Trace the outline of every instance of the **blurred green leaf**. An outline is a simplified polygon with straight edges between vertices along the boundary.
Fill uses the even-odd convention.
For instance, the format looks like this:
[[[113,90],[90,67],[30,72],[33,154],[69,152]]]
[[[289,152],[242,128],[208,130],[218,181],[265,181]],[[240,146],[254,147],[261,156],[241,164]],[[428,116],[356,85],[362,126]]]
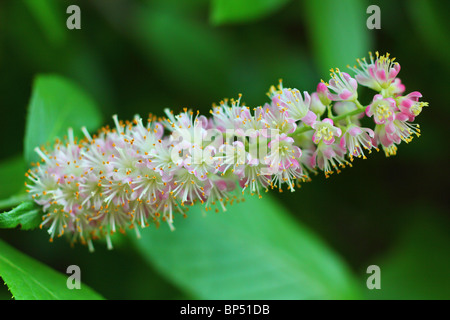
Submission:
[[[192,94],[197,102],[202,91],[212,95],[219,94],[229,81],[229,72],[231,65],[232,48],[226,45],[225,39],[195,18],[163,6],[154,5],[152,6],[144,6],[137,12],[135,22],[136,39],[142,48],[146,58],[153,68],[157,69],[162,76],[164,82],[170,83],[171,91],[179,95],[175,88],[182,89],[184,94]],[[159,107],[161,110],[168,105]]]
[[[101,292],[105,299],[124,299],[155,300],[186,299],[186,296],[159,274],[153,268],[148,266],[146,262],[136,250],[132,250],[133,248],[128,240],[136,236],[132,234],[123,237],[127,240],[125,244],[119,247],[114,242],[114,250],[111,251],[106,248],[106,244],[98,243],[95,244],[95,253],[89,252],[85,246],[76,245],[68,251],[67,243],[60,243],[63,241],[58,241],[52,244],[52,255],[49,265],[66,265],[75,264],[79,266],[82,271],[82,278],[83,282],[88,284],[99,292]],[[62,248],[61,252],[54,253],[53,246],[56,244]],[[45,239],[46,243],[48,243],[48,239]]]
[[[212,0],[210,19],[214,24],[218,24],[242,22],[246,22],[255,20],[269,15],[287,4],[291,0]]]
[[[8,197],[17,193],[24,187],[24,174],[26,170],[25,160],[24,162],[23,156],[16,156],[7,159],[0,162],[0,199]]]
[[[142,239],[136,241],[136,245],[143,255],[158,271],[194,297],[202,299],[346,299],[358,297],[352,278],[347,268],[335,254],[313,234],[304,227],[295,222],[283,208],[269,197],[261,199],[250,197],[246,201],[229,207],[227,212],[219,214],[209,213],[205,216],[199,206],[193,206],[186,220],[175,220],[176,230],[172,233],[166,225],[157,230],[144,230]]]
[[[450,53],[450,42],[449,40],[450,26],[447,15],[447,11],[442,9],[442,1],[424,0],[413,0],[408,3],[407,7],[413,21],[412,26],[415,27],[423,42],[426,46],[423,47],[449,68],[450,64],[448,57]]]
[[[430,299],[437,300],[450,298],[450,278],[449,274],[450,258],[450,252],[448,248],[450,241],[448,220],[446,221],[440,217],[428,206],[416,206],[407,211],[411,213],[416,212],[411,215],[411,220],[407,222],[405,227],[393,249],[386,255],[377,260],[371,260],[380,267],[381,275],[381,290],[366,290],[367,297],[371,299],[418,300]]]
[[[66,24],[65,16],[66,10],[62,7],[58,1],[50,0],[41,0],[37,1],[33,0],[25,0],[25,3],[28,7],[30,11],[35,18],[39,25],[51,44],[56,45],[61,45],[65,42],[67,29]]]
[[[22,230],[28,230],[32,229],[37,228],[42,221],[41,218],[43,213],[37,205],[32,201],[28,201],[22,203],[15,208],[8,212],[0,213],[0,228],[15,228],[19,226]]]
[[[67,288],[67,282],[68,276],[59,273],[38,261],[31,258],[18,251],[1,240],[0,241],[0,274],[15,299],[24,300],[92,300],[104,299],[100,295],[84,284],[81,284],[81,289],[77,289],[71,290]]]
[[[343,68],[349,64],[354,64],[356,59],[367,55],[371,45],[371,35],[366,26],[366,20],[369,16],[366,12],[368,5],[366,1],[356,0],[344,0],[340,1],[330,0],[324,0],[320,1],[304,1],[304,17],[307,23],[307,29],[312,46],[312,51],[322,75],[328,79],[329,72],[330,68]]]
[[[38,156],[34,153],[34,148],[47,143],[53,142],[56,137],[63,138],[67,133],[67,128],[72,127],[75,135],[81,135],[81,127],[85,126],[89,130],[96,130],[100,127],[102,120],[101,115],[94,101],[79,87],[74,83],[69,80],[57,75],[39,75],[35,80],[33,86],[33,90],[29,106],[25,132],[24,150],[25,158],[28,162],[39,160]]]

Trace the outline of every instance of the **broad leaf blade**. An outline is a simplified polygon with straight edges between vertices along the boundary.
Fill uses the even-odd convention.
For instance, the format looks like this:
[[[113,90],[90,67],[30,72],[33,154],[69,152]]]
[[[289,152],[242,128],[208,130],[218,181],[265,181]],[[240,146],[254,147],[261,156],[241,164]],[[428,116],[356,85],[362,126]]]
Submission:
[[[0,228],[14,228],[19,227],[23,230],[28,230],[37,228],[42,221],[42,210],[32,201],[24,202],[15,208],[8,212],[0,213]]]
[[[81,289],[75,289],[71,290],[67,288],[67,280],[70,275],[64,275],[33,259],[23,254],[1,240],[0,241],[0,276],[4,281],[15,299],[24,300],[86,300],[103,299],[100,295],[84,284],[81,284]]]
[[[25,158],[28,162],[39,160],[34,151],[35,147],[51,142],[57,137],[62,138],[66,135],[69,127],[73,128],[75,135],[81,134],[81,127],[85,126],[89,130],[96,130],[101,124],[102,118],[95,103],[80,87],[68,80],[60,76],[54,75],[40,75],[34,80],[33,91],[28,112],[25,135],[24,150]]]
[[[358,296],[352,277],[346,267],[338,257],[312,233],[291,219],[286,211],[269,197],[261,199],[250,197],[246,201],[229,207],[227,212],[218,214],[210,213],[203,215],[199,206],[193,206],[188,218],[175,220],[176,230],[172,233],[165,225],[157,230],[152,229],[144,230],[142,239],[136,241],[136,245],[146,259],[170,280],[193,296],[202,299],[339,299],[354,298]]]
[[[288,0],[212,0],[211,19],[214,24],[245,22],[255,20],[266,16],[279,9],[290,1]]]

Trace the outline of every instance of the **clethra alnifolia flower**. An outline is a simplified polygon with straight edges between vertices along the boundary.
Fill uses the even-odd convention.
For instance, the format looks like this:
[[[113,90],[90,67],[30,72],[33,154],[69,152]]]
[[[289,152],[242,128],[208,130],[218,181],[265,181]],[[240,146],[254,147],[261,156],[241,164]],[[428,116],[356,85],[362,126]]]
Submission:
[[[387,156],[395,154],[401,141],[410,142],[414,136],[420,136],[419,124],[412,123],[428,104],[420,101],[422,95],[416,90],[404,96],[405,86],[397,77],[401,66],[387,55],[381,56],[377,53],[375,57],[370,54],[370,61],[358,60],[359,67],[353,67],[354,77],[337,69],[332,70],[330,82],[320,82],[314,93],[283,87],[281,80],[277,88],[271,87],[268,94],[269,101],[260,106],[251,107],[243,104],[241,95],[236,99],[225,99],[213,106],[208,117],[186,108],[178,114],[166,108],[164,117],[149,116],[145,119],[136,115],[132,121],[122,121],[113,115],[114,127],[106,126],[93,135],[82,127],[83,137],[78,139],[69,128],[67,139],[55,141],[54,146],[35,148],[42,161],[32,165],[26,174],[28,178],[27,191],[44,212],[41,228],[46,228],[52,242],[55,237],[66,235],[74,242],[81,242],[93,250],[93,240],[101,238],[106,240],[108,248],[112,248],[111,235],[131,229],[140,237],[139,229],[165,222],[173,231],[177,214],[186,218],[189,206],[203,206],[205,211],[223,210],[247,194],[261,197],[264,192],[273,189],[294,191],[301,183],[311,180],[310,174],[322,170],[327,177],[347,166],[357,157],[365,158],[372,150],[383,149]],[[363,106],[358,100],[358,85],[368,86],[376,91],[369,105]]]
[[[392,82],[394,82],[400,70],[400,64],[395,62],[395,58],[391,59],[389,54],[383,55],[380,56],[378,52],[376,52],[376,58],[373,57],[372,53],[369,53],[370,59],[370,63],[364,58],[357,60],[359,67],[355,66],[352,68],[356,74],[355,79],[362,85],[377,91],[389,88]]]
[[[358,96],[357,92],[357,88],[358,84],[356,80],[349,75],[348,73],[342,72],[338,69],[331,69],[331,78],[329,82],[328,89],[328,98],[332,101],[352,101],[356,100]]]

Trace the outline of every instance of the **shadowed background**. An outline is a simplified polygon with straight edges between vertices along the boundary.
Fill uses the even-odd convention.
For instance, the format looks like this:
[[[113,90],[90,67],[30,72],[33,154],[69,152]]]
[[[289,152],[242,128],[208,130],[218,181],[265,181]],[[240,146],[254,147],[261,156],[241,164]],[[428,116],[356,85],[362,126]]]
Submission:
[[[112,124],[111,114],[118,114],[120,119],[130,119],[136,114],[146,116],[149,112],[162,117],[164,107],[178,111],[185,107],[196,109],[207,115],[212,103],[241,94],[247,105],[256,106],[266,103],[268,88],[282,78],[285,86],[313,92],[320,79],[328,80],[329,69],[355,63],[355,59],[368,55],[368,51],[390,52],[402,66],[400,76],[408,92],[419,90],[430,104],[417,119],[423,135],[409,144],[401,143],[397,156],[386,158],[383,153],[372,153],[367,160],[356,160],[353,166],[327,180],[320,174],[296,192],[272,193],[295,221],[309,228],[343,259],[360,283],[363,298],[410,299],[450,298],[449,254],[448,151],[448,126],[447,77],[450,71],[450,24],[443,9],[443,2],[434,0],[388,1],[327,0],[319,1],[277,0],[266,1],[248,0],[224,0],[75,1],[81,9],[81,30],[67,30],[65,9],[74,1],[26,0],[0,2],[0,114],[2,120],[0,158],[1,198],[17,193],[23,186],[26,165],[22,157],[26,114],[34,79],[37,74],[58,74],[74,81],[97,102],[105,124]],[[24,252],[62,272],[70,263],[82,266],[84,281],[108,299],[166,299],[195,298],[194,294],[144,260],[126,239],[110,253],[100,243],[94,255],[88,253],[86,248],[78,246],[72,249],[64,239],[48,245],[47,233],[40,231],[0,230],[0,237]],[[382,273],[382,291],[365,290],[366,267],[373,264],[380,265]],[[381,8],[381,30],[366,29],[367,8],[372,3]],[[369,92],[365,89],[361,101],[368,104]],[[5,288],[0,295],[7,299],[9,295]]]

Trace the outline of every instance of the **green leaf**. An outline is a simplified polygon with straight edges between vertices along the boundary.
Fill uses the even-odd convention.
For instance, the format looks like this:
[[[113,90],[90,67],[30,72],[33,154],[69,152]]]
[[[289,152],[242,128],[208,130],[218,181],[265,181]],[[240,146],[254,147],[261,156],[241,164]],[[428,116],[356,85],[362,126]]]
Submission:
[[[68,30],[66,26],[65,16],[66,12],[65,8],[56,1],[50,0],[42,0],[38,1],[32,0],[25,0],[25,3],[36,20],[44,33],[51,44],[56,45],[62,45],[66,41],[67,35]]]
[[[25,182],[24,174],[26,170],[25,160],[24,162],[23,156],[15,156],[2,161],[0,164],[0,198],[5,198],[13,195],[17,193],[24,188],[24,180]]]
[[[40,208],[32,201],[28,201],[20,204],[20,205],[8,212],[0,213],[0,228],[14,228],[19,227],[23,230],[28,230],[37,228],[42,221],[42,212]]]
[[[358,297],[353,280],[346,266],[336,254],[311,232],[292,219],[280,205],[267,196],[262,199],[250,197],[244,202],[230,206],[226,212],[217,214],[210,212],[205,215],[199,206],[192,207],[188,219],[175,219],[176,230],[172,232],[165,225],[157,230],[150,228],[144,231],[141,239],[135,240],[137,248],[147,260],[161,273],[183,290],[194,297],[201,299],[349,299]]]
[[[270,15],[288,3],[291,0],[213,0],[211,8],[211,20],[214,24],[235,23],[252,21]]]
[[[1,240],[0,241],[0,274],[15,299],[24,300],[92,300],[103,299],[100,295],[84,284],[81,284],[81,289],[68,290],[67,283],[68,275],[64,275],[56,271],[36,260],[25,255]]]
[[[448,40],[448,35],[450,31],[450,25],[447,16],[447,10],[441,10],[442,3],[439,1],[423,0],[413,0],[405,7],[408,9],[411,16],[411,20],[415,22],[412,25],[416,30],[425,45],[423,49],[428,51],[438,59],[436,60],[450,68],[450,62],[448,58],[450,51],[450,44]]]
[[[212,95],[219,94],[224,86],[228,85],[230,68],[232,67],[230,58],[233,54],[233,50],[228,46],[225,38],[212,30],[208,25],[200,23],[197,18],[161,5],[154,4],[152,5],[142,6],[136,15],[135,21],[136,39],[152,68],[158,68],[165,80],[170,82],[176,88],[188,94],[192,94],[200,90]]]
[[[344,69],[345,66],[354,64],[356,59],[367,55],[371,45],[371,34],[369,30],[366,26],[366,20],[369,16],[365,13],[368,6],[367,1],[355,0],[336,1],[334,0],[323,0],[321,1],[304,1],[304,17],[307,23],[307,29],[312,46],[313,54],[317,61],[317,63],[322,75],[328,79],[329,74],[328,69],[337,67]]]
[[[38,75],[34,82],[33,90],[29,106],[25,133],[24,150],[25,158],[28,162],[39,160],[38,156],[34,153],[34,148],[49,142],[53,142],[56,137],[63,138],[67,133],[67,128],[72,127],[75,135],[81,135],[81,127],[85,126],[89,130],[97,130],[101,124],[102,118],[94,101],[78,86],[69,80],[57,75]]]

